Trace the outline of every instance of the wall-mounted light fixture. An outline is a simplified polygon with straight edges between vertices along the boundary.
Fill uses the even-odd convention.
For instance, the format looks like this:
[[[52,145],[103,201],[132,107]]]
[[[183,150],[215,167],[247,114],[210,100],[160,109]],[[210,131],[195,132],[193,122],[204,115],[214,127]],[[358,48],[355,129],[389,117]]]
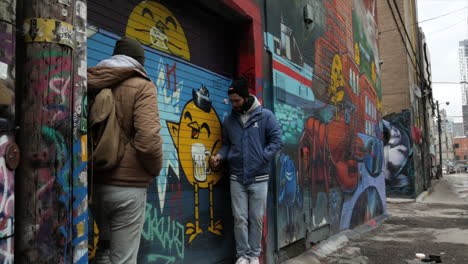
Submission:
[[[303,10],[304,22],[306,26],[307,30],[312,30],[314,27],[314,17],[312,5],[308,4],[304,6]]]

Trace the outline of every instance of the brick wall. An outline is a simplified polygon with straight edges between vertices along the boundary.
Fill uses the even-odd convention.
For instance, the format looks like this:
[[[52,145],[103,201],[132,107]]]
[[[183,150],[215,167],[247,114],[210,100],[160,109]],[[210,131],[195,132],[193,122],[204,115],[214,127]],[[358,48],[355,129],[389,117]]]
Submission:
[[[379,39],[380,57],[383,62],[381,66],[382,99],[383,109],[383,115],[398,112],[404,109],[409,109],[410,104],[409,85],[409,68],[406,51],[401,39],[391,12],[386,1],[377,1],[379,20],[379,30],[381,33]]]
[[[459,137],[461,138],[454,138],[454,146],[455,156],[455,160],[468,160],[468,138],[464,137]]]

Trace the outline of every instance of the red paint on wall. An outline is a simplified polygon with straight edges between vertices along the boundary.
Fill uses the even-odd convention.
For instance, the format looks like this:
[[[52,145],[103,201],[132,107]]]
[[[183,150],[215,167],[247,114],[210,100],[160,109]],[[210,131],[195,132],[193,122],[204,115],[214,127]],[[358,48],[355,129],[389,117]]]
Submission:
[[[275,60],[273,60],[273,67],[274,69],[283,73],[296,80],[309,87],[313,86],[312,85],[312,80],[306,78],[293,70],[287,66]]]
[[[238,73],[242,73],[250,71],[253,66],[254,70],[255,78],[257,80],[262,79],[262,56],[263,44],[262,25],[260,8],[251,0],[224,0],[225,4],[240,14],[245,16],[245,17],[252,22],[240,27],[239,49],[238,64]],[[262,85],[259,85],[259,82],[254,82],[256,83],[255,87],[251,87],[251,94],[262,94]]]
[[[413,141],[417,143],[417,144],[421,144],[422,142],[422,133],[421,129],[414,126],[411,126],[411,130],[412,136]]]

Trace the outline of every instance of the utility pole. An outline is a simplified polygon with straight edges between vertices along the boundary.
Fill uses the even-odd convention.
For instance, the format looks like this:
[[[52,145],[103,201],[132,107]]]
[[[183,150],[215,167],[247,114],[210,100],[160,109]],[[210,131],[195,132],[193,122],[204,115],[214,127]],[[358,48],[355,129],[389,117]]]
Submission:
[[[445,134],[445,144],[446,148],[445,152],[446,160],[449,160],[450,158],[449,153],[450,155],[449,148],[448,140],[447,131],[447,127],[445,122],[444,136]]]
[[[15,247],[15,263],[87,263],[87,188],[86,121],[85,103],[86,79],[86,39],[85,34],[86,12],[86,2],[77,0],[24,0],[23,5],[22,27],[23,31],[23,63],[20,73],[21,86],[20,119],[20,134],[21,164],[17,174],[17,198],[16,209],[17,237]]]
[[[422,158],[424,171],[423,175],[424,190],[426,190],[430,187],[431,169],[431,163],[428,157],[430,154],[429,148],[430,136],[428,123],[427,119],[428,113],[427,109],[426,94],[424,92],[422,97],[421,102],[422,100],[423,121],[423,142],[422,146],[423,152]],[[429,90],[428,89],[426,81],[424,79],[424,83],[421,85],[424,87],[423,90],[425,92]]]
[[[72,198],[73,202],[72,207],[72,230],[77,230],[77,233],[72,233],[73,239],[76,243],[72,242],[74,263],[88,263],[88,198],[87,165],[88,161],[87,152],[87,51],[87,38],[86,34],[87,14],[87,9],[86,0],[74,0],[73,22],[75,37],[75,47],[73,55],[73,89],[72,100],[73,106],[72,110],[73,116],[73,146],[72,157],[73,177],[71,181],[73,192]]]
[[[437,107],[438,121],[438,130],[439,148],[439,164],[437,176],[436,179],[442,178],[442,150],[441,145],[442,147],[441,138],[441,132],[442,134],[441,127],[441,119],[440,115],[438,99],[436,102]]]
[[[15,221],[15,214],[14,210],[15,198],[15,170],[18,165],[20,152],[15,142],[16,126],[15,106],[16,90],[16,56],[15,52],[16,44],[16,0],[10,1],[0,1],[0,104],[1,108],[0,115],[0,182],[2,190],[2,195],[0,207],[1,222],[0,227],[0,241],[2,249],[0,256],[1,263],[13,263],[14,259]]]
[[[418,35],[417,33],[419,55],[420,59],[419,67],[420,85],[422,88],[422,94],[421,98],[423,117],[423,123],[422,127],[423,133],[423,142],[422,146],[423,152],[422,165],[424,169],[423,189],[426,190],[431,186],[432,165],[432,161],[430,155],[430,141],[431,143],[430,134],[430,127],[428,123],[429,112],[427,108],[427,103],[431,101],[432,97],[430,83],[429,81],[430,75],[426,66],[430,64],[427,58],[427,45],[421,29]]]

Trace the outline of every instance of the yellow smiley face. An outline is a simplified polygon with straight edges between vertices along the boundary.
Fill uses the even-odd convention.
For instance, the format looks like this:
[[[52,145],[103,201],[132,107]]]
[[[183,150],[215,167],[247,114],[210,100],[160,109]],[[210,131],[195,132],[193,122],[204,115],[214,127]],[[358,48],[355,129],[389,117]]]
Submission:
[[[186,60],[190,60],[190,53],[186,37],[183,28],[175,16],[168,9],[158,2],[152,1],[143,1],[134,8],[129,17],[126,30],[126,35],[139,41],[143,44],[158,50],[177,56]]]
[[[215,111],[212,107],[206,112],[196,106],[193,101],[189,101],[183,110],[179,123],[167,121],[169,131],[178,151],[179,160],[188,181],[192,184],[197,183],[200,188],[208,188],[210,183],[215,185],[221,178],[221,173],[214,171],[210,168],[209,161],[210,157],[215,154],[220,150],[222,142],[221,137],[221,126],[220,121]]]

